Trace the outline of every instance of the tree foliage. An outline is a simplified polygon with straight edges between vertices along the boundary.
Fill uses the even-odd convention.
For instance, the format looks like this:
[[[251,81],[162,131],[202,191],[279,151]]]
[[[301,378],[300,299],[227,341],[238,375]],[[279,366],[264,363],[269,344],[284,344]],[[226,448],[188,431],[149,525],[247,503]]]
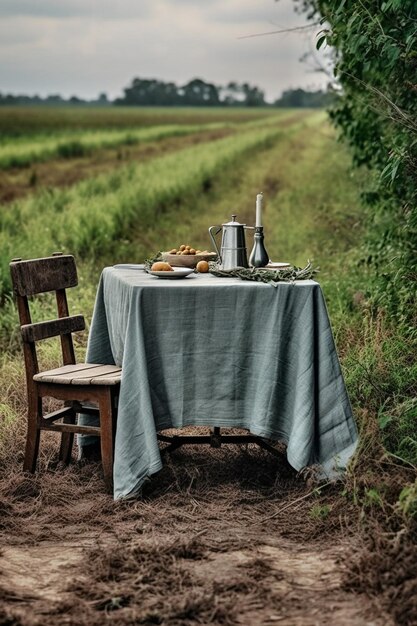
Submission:
[[[286,108],[323,108],[328,106],[334,102],[337,96],[333,91],[324,91],[320,90],[314,91],[307,91],[301,88],[285,90],[280,98],[275,101],[275,106]]]
[[[216,106],[221,105],[266,106],[264,92],[257,87],[245,83],[241,84],[231,81],[226,87],[214,85],[199,78],[194,78],[184,85],[179,86],[172,82],[166,82],[156,79],[133,78],[130,86],[124,89],[124,97],[116,100],[115,104],[119,105],[150,106],[154,105],[163,106],[169,105],[174,106]]]
[[[331,111],[331,116],[351,145],[355,163],[371,169],[369,190],[363,195],[369,213],[369,234],[366,260],[374,270],[376,278],[374,293],[376,303],[385,308],[395,320],[412,328],[416,323],[417,248],[417,0],[295,0],[298,10],[306,11],[311,19],[320,19],[323,28],[317,39],[317,49],[327,45],[331,47],[335,62],[334,73],[343,93]]]
[[[108,106],[112,103],[108,99],[106,93],[100,93],[98,97],[99,98],[88,100],[74,96],[66,98],[58,94],[53,94],[43,97],[36,95],[17,94],[5,93],[0,93],[0,106],[30,106],[35,105],[56,107],[59,106],[77,105],[82,106]]]

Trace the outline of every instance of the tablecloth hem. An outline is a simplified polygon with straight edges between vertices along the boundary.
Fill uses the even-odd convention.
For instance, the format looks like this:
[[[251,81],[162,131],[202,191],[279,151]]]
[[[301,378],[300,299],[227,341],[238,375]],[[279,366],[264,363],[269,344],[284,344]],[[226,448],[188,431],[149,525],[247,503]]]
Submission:
[[[141,496],[142,492],[143,485],[149,480],[151,476],[155,474],[161,470],[163,466],[162,460],[161,460],[150,465],[145,474],[136,482],[135,486],[126,493],[126,489],[114,490],[114,501],[123,500],[130,500],[137,499]]]
[[[332,456],[331,458],[324,461],[312,460],[307,463],[305,463],[294,458],[294,455],[287,455],[288,463],[298,472],[308,468],[314,470],[317,480],[321,480],[336,481],[342,478],[345,474],[348,466],[356,450],[358,444],[358,440],[356,440],[342,450]]]

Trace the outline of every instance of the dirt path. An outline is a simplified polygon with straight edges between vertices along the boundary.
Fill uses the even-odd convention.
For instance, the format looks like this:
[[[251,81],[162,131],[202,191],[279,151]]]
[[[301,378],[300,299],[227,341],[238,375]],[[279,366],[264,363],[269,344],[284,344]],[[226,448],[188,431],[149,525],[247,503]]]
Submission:
[[[312,551],[310,546],[278,539],[264,538],[267,542],[249,548],[252,537],[247,537],[248,548],[217,553],[208,550],[201,559],[185,558],[177,560],[176,569],[193,579],[190,601],[197,595],[201,609],[201,600],[209,601],[210,616],[208,623],[232,623],[250,626],[277,623],[292,626],[310,626],[326,624],[341,626],[388,626],[393,623],[388,615],[376,609],[367,597],[352,594],[343,590],[340,562],[345,558],[347,547]],[[89,584],[78,575],[85,567],[86,552],[92,548],[94,538],[83,538],[78,546],[64,542],[42,542],[37,546],[15,546],[4,549],[0,559],[1,577],[5,603],[12,607],[9,614],[22,623],[77,624],[77,613],[73,611],[79,603],[78,593],[67,590],[71,580],[78,580],[78,585]],[[196,612],[196,607],[181,608],[183,615],[169,615],[170,608],[187,600],[183,590],[176,589],[172,596],[169,590],[161,588],[159,622],[156,614],[138,615],[138,607],[132,606],[126,596],[104,597],[101,602],[93,601],[97,612],[110,611],[122,623],[134,623],[139,617],[140,623],[207,623],[187,618],[186,612]],[[104,551],[114,544],[114,536],[102,540]],[[227,613],[229,621],[222,622]],[[65,606],[67,615],[61,613]]]
[[[116,624],[165,624],[187,626],[202,624],[312,626],[326,624],[334,626],[391,626],[391,618],[370,599],[346,590],[347,564],[357,548],[349,511],[334,488],[318,493],[288,467],[284,459],[276,458],[255,447],[225,446],[218,450],[188,446],[168,457],[164,469],[151,481],[141,501],[113,503],[103,491],[99,465],[72,466],[67,469],[52,467],[54,457],[45,455],[39,475],[25,477],[18,468],[2,481],[2,497],[0,573],[0,624],[27,626],[78,625],[101,626],[107,619]]]

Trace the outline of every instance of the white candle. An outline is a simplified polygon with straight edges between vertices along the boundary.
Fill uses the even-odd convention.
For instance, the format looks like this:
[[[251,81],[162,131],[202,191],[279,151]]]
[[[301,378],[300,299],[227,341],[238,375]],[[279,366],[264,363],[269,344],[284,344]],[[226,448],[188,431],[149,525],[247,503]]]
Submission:
[[[262,193],[258,193],[256,197],[256,219],[255,226],[258,227],[262,227],[262,213],[263,195]]]

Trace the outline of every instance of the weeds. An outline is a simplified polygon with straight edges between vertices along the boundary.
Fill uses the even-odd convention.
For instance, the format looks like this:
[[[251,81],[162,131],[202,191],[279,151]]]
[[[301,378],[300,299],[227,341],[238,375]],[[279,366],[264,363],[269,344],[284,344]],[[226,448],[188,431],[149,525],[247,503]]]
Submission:
[[[56,152],[56,156],[67,159],[85,156],[88,152],[88,148],[80,141],[69,141],[71,142],[57,144]]]
[[[310,512],[310,514],[309,512],[311,518],[326,519],[329,515],[333,506],[327,504],[319,505],[321,504],[316,504],[311,507]]]

